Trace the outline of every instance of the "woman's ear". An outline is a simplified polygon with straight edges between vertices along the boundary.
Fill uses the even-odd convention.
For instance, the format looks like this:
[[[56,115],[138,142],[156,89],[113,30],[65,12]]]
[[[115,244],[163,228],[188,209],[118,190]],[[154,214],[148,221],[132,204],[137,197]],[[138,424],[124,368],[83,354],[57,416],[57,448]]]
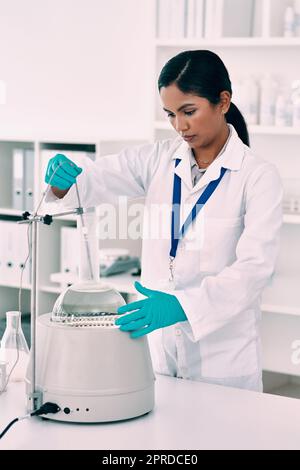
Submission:
[[[222,114],[226,114],[228,111],[230,107],[231,99],[231,95],[228,91],[224,91],[220,93],[220,106]]]

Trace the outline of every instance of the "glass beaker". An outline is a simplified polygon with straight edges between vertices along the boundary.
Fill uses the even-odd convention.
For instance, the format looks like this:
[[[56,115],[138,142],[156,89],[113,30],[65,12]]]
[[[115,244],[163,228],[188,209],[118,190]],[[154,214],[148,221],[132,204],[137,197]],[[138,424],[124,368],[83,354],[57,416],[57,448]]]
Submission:
[[[6,327],[1,341],[0,354],[0,361],[5,361],[7,364],[7,373],[9,375],[14,365],[15,366],[10,377],[10,381],[21,381],[25,379],[25,376],[29,358],[29,350],[21,325],[21,316],[19,311],[8,311],[6,314]]]

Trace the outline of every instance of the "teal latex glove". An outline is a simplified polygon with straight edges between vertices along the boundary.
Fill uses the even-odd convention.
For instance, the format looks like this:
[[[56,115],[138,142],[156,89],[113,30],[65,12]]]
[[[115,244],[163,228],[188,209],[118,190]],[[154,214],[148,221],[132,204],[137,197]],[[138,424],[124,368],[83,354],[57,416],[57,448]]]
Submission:
[[[186,321],[187,319],[185,313],[176,297],[176,296],[159,291],[149,289],[142,286],[139,282],[135,282],[135,287],[137,291],[148,297],[147,299],[136,301],[121,307],[117,311],[121,314],[128,313],[128,314],[118,318],[115,323],[116,325],[120,325],[120,330],[131,332],[131,338],[137,338],[149,333],[157,329],[169,326],[178,322]]]
[[[82,172],[82,168],[79,167],[73,162],[64,155],[62,154],[58,154],[49,160],[45,176],[45,182],[49,184],[62,190],[65,190],[71,187],[76,181],[77,176]]]

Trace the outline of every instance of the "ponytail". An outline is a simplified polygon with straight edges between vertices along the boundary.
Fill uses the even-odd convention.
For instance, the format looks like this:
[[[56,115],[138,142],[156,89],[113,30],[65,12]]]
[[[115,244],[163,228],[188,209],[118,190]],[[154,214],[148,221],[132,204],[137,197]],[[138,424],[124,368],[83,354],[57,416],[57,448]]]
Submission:
[[[250,142],[249,135],[246,123],[243,116],[235,104],[231,102],[230,107],[228,111],[225,116],[228,124],[232,124],[236,131],[239,137],[243,142],[245,145],[250,146]]]

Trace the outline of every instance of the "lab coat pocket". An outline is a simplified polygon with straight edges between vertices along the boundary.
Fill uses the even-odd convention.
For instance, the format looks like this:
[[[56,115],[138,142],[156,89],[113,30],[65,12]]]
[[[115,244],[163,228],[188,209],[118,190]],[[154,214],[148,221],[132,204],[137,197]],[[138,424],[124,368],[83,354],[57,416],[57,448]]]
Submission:
[[[201,254],[200,267],[201,271],[209,271],[217,273],[234,262],[236,258],[236,247],[244,228],[244,216],[230,218],[224,217],[205,217],[203,224],[203,244]]]

